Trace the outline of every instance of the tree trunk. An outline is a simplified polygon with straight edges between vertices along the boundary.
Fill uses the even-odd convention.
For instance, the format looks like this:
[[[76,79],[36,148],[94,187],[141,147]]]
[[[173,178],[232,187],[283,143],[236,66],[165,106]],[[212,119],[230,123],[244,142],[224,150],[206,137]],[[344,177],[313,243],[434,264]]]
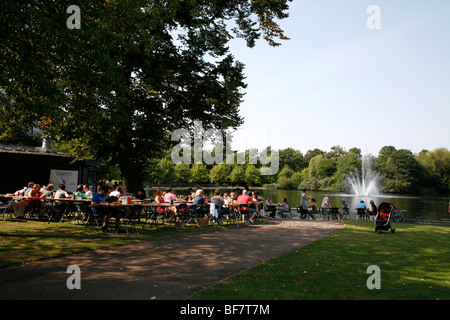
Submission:
[[[119,164],[121,172],[122,180],[122,187],[124,193],[131,193],[136,194],[138,185],[137,176],[137,170],[136,165],[133,160],[132,154],[132,150],[131,139],[122,138],[119,147]]]

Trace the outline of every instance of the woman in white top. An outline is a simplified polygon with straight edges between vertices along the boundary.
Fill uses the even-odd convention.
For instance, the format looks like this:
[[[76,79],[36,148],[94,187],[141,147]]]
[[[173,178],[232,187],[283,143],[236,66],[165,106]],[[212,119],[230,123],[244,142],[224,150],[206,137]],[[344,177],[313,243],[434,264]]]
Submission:
[[[323,215],[323,219],[325,220],[327,215],[327,209],[330,205],[329,200],[329,195],[327,194],[324,198],[321,205]]]
[[[69,198],[70,196],[65,189],[66,188],[64,184],[61,184],[55,194],[55,199],[58,199]]]

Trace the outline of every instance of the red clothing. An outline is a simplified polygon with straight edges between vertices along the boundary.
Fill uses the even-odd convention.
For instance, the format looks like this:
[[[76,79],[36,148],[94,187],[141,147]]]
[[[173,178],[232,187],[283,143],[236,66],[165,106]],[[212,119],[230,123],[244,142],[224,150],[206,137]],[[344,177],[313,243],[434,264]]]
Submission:
[[[244,195],[242,195],[238,197],[237,202],[240,204],[249,204],[251,202],[252,198],[250,196]]]
[[[253,199],[249,196],[245,195],[242,195],[238,197],[237,202],[240,204],[249,204],[252,200]],[[244,207],[246,208],[242,208],[241,210],[246,211],[248,210],[248,207]]]

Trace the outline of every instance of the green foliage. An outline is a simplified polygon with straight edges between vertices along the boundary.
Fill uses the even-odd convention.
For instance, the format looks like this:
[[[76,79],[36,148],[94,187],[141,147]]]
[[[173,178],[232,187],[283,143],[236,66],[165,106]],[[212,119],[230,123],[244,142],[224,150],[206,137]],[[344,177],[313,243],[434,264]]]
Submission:
[[[253,165],[248,165],[245,172],[245,179],[246,183],[250,186],[254,186],[259,184],[261,175],[260,174],[260,170],[258,169]]]
[[[287,190],[294,189],[294,185],[292,179],[288,177],[284,176],[280,176],[277,180],[277,185],[279,189],[285,189]]]
[[[209,182],[210,180],[209,171],[208,171],[206,166],[202,164],[193,164],[191,168],[191,178],[190,182],[195,183],[202,183]]]
[[[183,183],[187,183],[185,182],[191,181],[191,172],[190,167],[188,164],[180,163],[175,166],[176,182]]]
[[[245,183],[245,172],[241,165],[234,165],[232,170],[231,173],[231,181],[235,184],[240,184]]]
[[[230,180],[231,167],[229,165],[223,164],[218,164],[213,167],[210,172],[210,180],[215,182],[216,185],[221,186],[226,185]]]
[[[272,46],[279,46],[278,40],[288,40],[275,20],[287,18],[288,0],[270,1],[174,1],[150,0],[136,1],[128,0],[98,1],[86,0],[79,4],[81,12],[81,29],[72,30],[65,26],[69,16],[65,11],[73,2],[35,0],[13,1],[7,0],[0,3],[1,36],[0,57],[0,89],[0,126],[2,139],[12,139],[34,127],[40,127],[42,133],[61,142],[61,146],[77,155],[82,142],[84,152],[99,160],[109,159],[119,165],[124,189],[132,193],[144,178],[146,163],[155,158],[161,158],[162,151],[168,149],[167,134],[177,129],[190,127],[195,120],[202,121],[208,128],[235,129],[244,122],[238,111],[246,88],[243,64],[236,60],[229,50],[228,42],[235,36],[243,38],[251,48],[261,36]]]

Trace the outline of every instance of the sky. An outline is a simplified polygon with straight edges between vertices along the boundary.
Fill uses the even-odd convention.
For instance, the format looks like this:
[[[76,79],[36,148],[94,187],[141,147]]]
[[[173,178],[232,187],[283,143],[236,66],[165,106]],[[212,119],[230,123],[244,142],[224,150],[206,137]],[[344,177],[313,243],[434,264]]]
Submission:
[[[248,48],[242,39],[231,40],[230,49],[235,58],[245,64],[246,84],[244,100],[239,111],[244,118],[244,123],[234,134],[233,150],[243,150],[253,146],[261,150],[268,145],[278,149],[293,148],[303,153],[316,148],[329,152],[332,146],[338,145],[348,150],[354,147],[360,148],[363,154],[377,155],[382,146],[391,145],[398,149],[407,149],[417,153],[424,149],[431,150],[442,147],[450,149],[450,1],[444,0],[416,1],[344,0],[340,1],[324,0],[295,0],[290,3],[289,18],[279,21],[281,27],[290,39],[278,47],[271,47],[263,40],[258,41],[254,48]],[[370,5],[378,5],[380,29],[367,28],[367,20],[373,22],[375,11],[367,11]]]

